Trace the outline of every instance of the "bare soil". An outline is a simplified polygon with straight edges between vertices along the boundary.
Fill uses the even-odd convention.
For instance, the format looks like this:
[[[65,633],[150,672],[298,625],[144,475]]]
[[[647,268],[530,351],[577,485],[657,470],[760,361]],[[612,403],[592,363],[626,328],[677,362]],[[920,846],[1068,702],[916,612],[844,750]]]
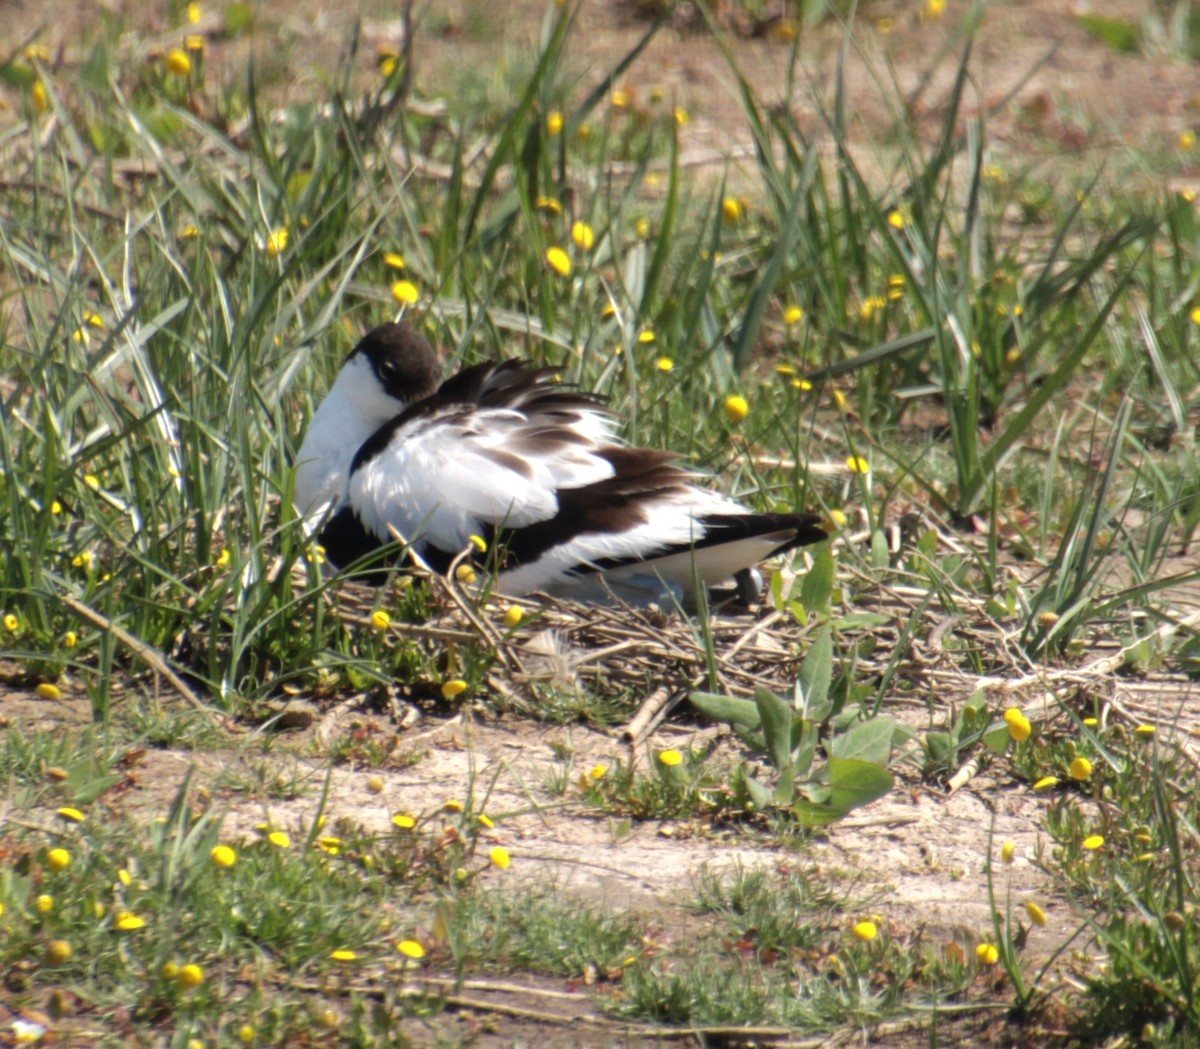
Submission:
[[[382,831],[395,810],[431,811],[449,798],[463,799],[469,781],[494,783],[489,812],[503,818],[494,834],[516,857],[512,874],[547,879],[588,899],[656,914],[668,936],[687,937],[698,919],[680,906],[701,866],[816,864],[864,894],[878,893],[872,908],[901,933],[921,930],[931,942],[949,942],[961,928],[980,932],[991,928],[984,873],[989,833],[1017,844],[1012,891],[1050,903],[1051,927],[1033,930],[1030,951],[1046,956],[1075,925],[1035,864],[1042,801],[992,767],[953,795],[910,777],[889,796],[832,828],[802,852],[712,828],[645,822],[616,839],[609,821],[582,807],[561,807],[545,786],[554,766],[553,744],[568,743],[581,767],[631,756],[617,736],[584,726],[552,727],[512,717],[426,720],[407,732],[400,745],[422,754],[413,766],[383,771],[384,792],[368,790],[369,770],[335,769],[330,818],[345,816]],[[1195,123],[1200,102],[1200,70],[1180,58],[1116,54],[1090,38],[1060,0],[1029,0],[989,6],[971,56],[973,108],[985,113],[996,161],[1015,165],[1100,166],[1153,183],[1163,178],[1144,158],[1162,157],[1171,174],[1187,182],[1196,175],[1196,161],[1178,155],[1176,137]],[[358,10],[364,19],[363,47],[354,61],[361,84],[376,76],[377,47],[401,42],[396,4],[367,0],[355,7],[308,0],[262,0],[252,37],[208,41],[206,71],[212,83],[243,78],[251,52],[275,75],[264,79],[279,99],[321,94],[320,75],[345,57]],[[864,21],[847,56],[848,111],[864,156],[887,154],[886,132],[906,98],[914,132],[931,140],[938,132],[955,62],[946,60],[924,79],[964,5],[953,4],[943,20],[922,19],[905,4],[888,7],[889,25]],[[416,94],[452,98],[465,77],[501,71],[531,53],[545,14],[541,0],[495,5],[464,2],[435,3],[416,42]],[[684,105],[693,117],[686,130],[688,148],[712,148],[731,165],[751,142],[720,47],[709,35],[667,29],[623,78],[622,85],[643,97],[660,88],[667,105]],[[160,20],[166,5],[9,0],[0,6],[0,37],[14,46],[34,37],[73,60],[103,9],[142,36],[138,59],[150,61],[182,33]],[[787,46],[768,39],[728,39],[740,67],[767,103],[787,105],[815,132],[830,101],[843,31],[833,25],[808,32],[801,48],[807,79],[784,99]],[[260,762],[239,745],[226,752],[148,751],[119,803],[130,812],[161,813],[190,768],[215,792],[241,762]],[[476,1038],[479,1045],[653,1045],[660,1039],[643,1033],[597,1032],[464,1008],[442,1031]],[[622,4],[587,0],[569,52],[583,92],[595,85],[645,28]],[[315,812],[325,771],[301,733],[273,760],[309,785],[295,800],[247,803],[228,794],[229,828],[248,833],[263,818],[286,827],[306,823]],[[89,714],[78,696],[50,705],[11,685],[0,692],[0,712],[7,724],[81,724]],[[1188,727],[1200,723],[1200,704],[1191,692],[1112,680],[1112,691],[1134,689],[1142,702]],[[939,1031],[940,1045],[1003,1044],[1016,1039],[993,1014],[983,1014]],[[658,730],[653,746],[695,746],[719,733],[675,721]],[[894,1031],[882,1039],[890,1045],[929,1044],[929,1033]],[[1106,15],[1141,17],[1142,3],[1105,4]],[[489,999],[519,1005],[523,996],[509,991]],[[16,100],[10,96],[0,126],[15,118]],[[419,1044],[436,1032],[413,1030]],[[376,715],[382,731],[396,730]]]

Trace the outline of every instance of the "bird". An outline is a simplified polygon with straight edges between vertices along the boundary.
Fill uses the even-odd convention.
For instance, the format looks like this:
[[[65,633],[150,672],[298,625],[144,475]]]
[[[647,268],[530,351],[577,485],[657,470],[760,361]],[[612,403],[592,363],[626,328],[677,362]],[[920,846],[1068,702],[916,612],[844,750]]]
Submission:
[[[671,452],[622,444],[605,398],[561,381],[561,370],[510,359],[470,365],[443,381],[435,350],[409,323],[386,323],[366,333],[350,353],[313,416],[296,459],[293,499],[310,536],[316,535],[328,562],[343,570],[400,538],[431,569],[443,573],[470,544],[492,552],[496,591],[515,597],[537,592],[587,602],[621,601],[643,605],[675,601],[695,606],[697,584],[711,591],[731,582],[740,601],[751,604],[763,582],[752,566],[774,555],[829,538],[818,514],[757,512],[709,488]]]

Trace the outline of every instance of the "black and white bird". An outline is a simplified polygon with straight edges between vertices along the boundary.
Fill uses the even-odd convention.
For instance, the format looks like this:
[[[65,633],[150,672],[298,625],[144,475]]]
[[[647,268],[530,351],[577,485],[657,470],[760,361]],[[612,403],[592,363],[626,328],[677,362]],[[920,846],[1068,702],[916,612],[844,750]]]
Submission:
[[[369,332],[351,352],[313,418],[297,458],[294,501],[333,564],[343,568],[400,537],[432,568],[441,571],[478,536],[497,551],[497,590],[515,596],[537,591],[587,601],[617,598],[635,603],[663,600],[691,601],[696,580],[709,589],[735,579],[741,598],[752,597],[751,567],[772,555],[828,538],[816,514],[758,513],[695,482],[699,479],[670,453],[621,445],[602,399],[559,381],[559,371],[514,360],[470,366],[440,384],[437,358],[428,343],[406,324],[385,324]]]

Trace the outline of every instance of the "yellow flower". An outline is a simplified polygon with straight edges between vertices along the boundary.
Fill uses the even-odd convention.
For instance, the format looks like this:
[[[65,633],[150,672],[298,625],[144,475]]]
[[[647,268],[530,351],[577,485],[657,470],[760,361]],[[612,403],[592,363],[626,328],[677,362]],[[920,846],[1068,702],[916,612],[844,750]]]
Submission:
[[[1027,901],[1025,905],[1030,920],[1036,925],[1040,927],[1044,927],[1048,924],[1048,919],[1045,911],[1035,902],[1031,901]]]
[[[194,25],[200,22],[202,14],[200,4],[193,0],[187,4],[186,11],[186,16],[188,23]]]
[[[832,398],[835,405],[839,410],[845,410],[847,402],[845,395],[841,390],[834,388],[831,393]]]
[[[179,970],[178,964],[173,962],[167,962],[162,965],[160,972],[163,978],[167,980],[174,980],[178,974]]]
[[[726,223],[732,225],[739,223],[743,217],[743,207],[741,203],[737,198],[731,197],[725,197],[722,203],[722,211],[723,217]]]
[[[72,631],[67,631],[63,637],[63,647],[67,649],[72,649],[77,645],[78,639],[76,632]]]
[[[590,139],[592,132],[590,125],[586,123],[581,123],[576,130],[576,137],[578,141],[585,142]]]
[[[210,855],[211,860],[217,868],[227,869],[233,866],[237,860],[237,855],[235,849],[227,845],[221,844],[212,848]]]
[[[265,836],[269,842],[279,848],[283,849],[290,848],[292,843],[289,834],[284,831],[272,831]]]
[[[215,562],[215,567],[219,569],[225,569],[229,567],[232,560],[232,556],[230,552],[227,548],[222,548]]]
[[[263,244],[263,249],[268,257],[276,257],[282,254],[286,248],[289,240],[289,231],[287,227],[279,227],[271,231]]]
[[[441,688],[441,692],[444,698],[448,700],[452,700],[466,691],[469,688],[466,682],[460,679],[454,679],[445,682]]]
[[[991,966],[997,963],[999,956],[998,948],[994,945],[985,943],[981,943],[977,945],[975,953],[977,961],[984,966]]]
[[[59,872],[67,869],[71,862],[71,856],[68,850],[61,848],[53,848],[47,854],[47,864],[52,871]]]
[[[647,237],[650,231],[650,222],[645,218],[639,218],[635,223],[635,232],[638,237],[643,239]]]
[[[404,270],[406,267],[406,261],[402,254],[394,252],[388,252],[383,255],[383,261],[386,267],[398,270]]]
[[[559,135],[563,130],[565,123],[565,118],[563,113],[557,110],[553,110],[547,115],[546,122],[547,131],[551,137]]]
[[[548,249],[545,255],[546,260],[550,267],[558,274],[563,277],[569,277],[572,268],[570,258],[562,248],[556,246]]]
[[[50,514],[56,516],[61,514],[63,510],[62,504],[56,499],[51,501],[50,508]]]
[[[1019,708],[1008,708],[1004,714],[1004,719],[1008,726],[1011,738],[1017,742],[1023,742],[1028,739],[1032,731],[1031,723]]]
[[[654,342],[656,338],[654,331],[649,329],[647,329],[640,332],[636,340],[641,344],[650,344]]]
[[[504,614],[504,623],[510,629],[518,627],[524,618],[524,609],[518,605],[511,605],[506,610]]]
[[[390,616],[386,611],[380,610],[375,610],[370,617],[370,623],[373,629],[380,632],[387,631],[391,624]]]
[[[70,807],[64,807],[57,810],[57,815],[61,818],[69,822],[83,822],[85,818],[84,814],[76,808]]]
[[[727,417],[733,424],[739,424],[746,418],[749,412],[749,405],[745,397],[737,394],[733,394],[726,398],[724,406]]]
[[[626,109],[630,106],[632,99],[630,92],[622,89],[617,89],[612,92],[611,101],[613,108],[620,110]]]
[[[324,564],[326,560],[325,554],[326,552],[324,547],[318,544],[313,544],[306,552],[306,560],[310,563],[316,565]]]
[[[329,855],[336,856],[341,853],[344,843],[342,839],[334,836],[321,836],[316,840],[315,844],[317,848]]]
[[[783,315],[784,323],[789,326],[793,326],[799,323],[804,317],[804,311],[799,305],[793,305],[786,308]]]
[[[1054,776],[1045,776],[1034,783],[1032,789],[1039,792],[1050,790],[1058,784],[1058,779]]]
[[[54,701],[58,700],[62,698],[62,692],[54,683],[43,682],[37,686],[36,691],[37,696],[43,700]]]
[[[656,362],[656,369],[662,372],[670,372],[674,368],[673,360],[668,357],[660,357]]]
[[[681,764],[684,760],[681,752],[675,749],[668,749],[659,752],[658,757],[659,762],[668,767],[675,767]]]
[[[73,949],[70,943],[64,940],[52,940],[47,944],[46,953],[46,960],[51,965],[59,965],[66,964],[71,958],[73,954]]]
[[[832,524],[839,529],[845,527],[848,521],[847,515],[841,509],[831,509],[829,512],[829,517]]]
[[[176,976],[177,984],[186,989],[193,989],[204,983],[205,975],[203,968],[199,964],[191,963],[181,966]]]
[[[114,926],[117,930],[125,932],[136,931],[144,927],[146,923],[144,919],[128,911],[122,911],[117,914],[114,922]]]
[[[1001,859],[1006,864],[1010,864],[1014,861],[1015,845],[1012,841],[1005,841],[1001,850]]]
[[[876,938],[878,934],[878,929],[875,923],[869,920],[863,920],[854,925],[852,931],[856,938],[865,941],[870,941]]]
[[[414,305],[419,299],[418,289],[411,281],[402,280],[393,283],[391,287],[391,295],[396,302],[402,305]]]
[[[495,829],[495,822],[485,814],[479,814],[477,818],[480,824],[489,829]]]
[[[71,558],[73,567],[80,567],[85,568],[90,567],[95,556],[89,551],[85,550]]]
[[[391,822],[398,828],[407,830],[415,828],[416,824],[415,818],[410,815],[402,813],[397,813],[391,817]]]
[[[608,770],[606,765],[602,764],[595,764],[589,772],[590,778],[597,781],[603,778],[606,774]]]
[[[20,620],[15,614],[9,613],[4,616],[3,623],[5,629],[11,633],[17,633],[20,628]]]
[[[469,585],[475,583],[478,577],[471,565],[467,564],[460,564],[455,571],[455,576],[458,581],[464,584]]]
[[[898,210],[893,210],[888,214],[887,219],[888,225],[897,230],[902,230],[905,225],[905,219],[902,213]]]
[[[589,225],[581,221],[576,221],[572,227],[571,235],[576,246],[582,250],[591,250],[594,244],[595,236],[593,228]]]
[[[495,846],[489,852],[489,860],[493,865],[502,870],[507,869],[511,863],[511,859],[509,851],[505,848],[501,846]]]
[[[190,53],[198,55],[203,52],[205,45],[205,39],[202,35],[196,34],[190,34],[185,37],[185,50]]]
[[[934,18],[938,18],[944,13],[946,5],[946,0],[927,0],[926,7],[926,11],[929,17]]]
[[[257,1036],[257,1032],[253,1026],[248,1024],[243,1024],[238,1031],[238,1038],[242,1043],[247,1045],[252,1044]]]
[[[124,888],[129,888],[132,884],[133,881],[131,873],[126,869],[122,868],[118,869],[117,876],[118,880]]]
[[[851,456],[846,461],[847,468],[853,473],[864,474],[869,473],[869,463],[865,458],[857,456]]]
[[[425,957],[426,952],[422,945],[418,942],[414,940],[404,940],[397,943],[397,950],[409,958],[415,960],[419,960]]]
[[[41,114],[46,112],[50,104],[47,90],[43,82],[39,79],[34,82],[31,88],[31,95],[33,106],[36,112]]]
[[[542,196],[535,201],[535,209],[541,211],[545,211],[553,215],[559,215],[562,211],[562,205],[558,200],[552,197]]]
[[[690,116],[687,110],[682,106],[674,106],[673,115],[676,125],[680,127],[684,127],[690,122]]]
[[[390,78],[395,72],[398,67],[398,58],[393,55],[386,55],[379,59],[379,70],[381,75],[386,79]]]
[[[1154,735],[1156,731],[1156,726],[1149,724],[1143,724],[1138,726],[1134,729],[1136,734],[1144,737],[1148,737]]]
[[[1089,836],[1082,841],[1082,846],[1085,850],[1092,851],[1099,850],[1104,844],[1105,840],[1103,836],[1098,834]]]
[[[187,77],[192,72],[192,63],[186,51],[178,48],[173,48],[167,52],[164,61],[167,71],[176,77]]]
[[[474,534],[468,536],[468,542],[481,554],[485,554],[488,549],[488,545],[485,539],[478,535]]]
[[[369,792],[373,794],[381,794],[385,788],[385,783],[382,777],[377,775],[371,775],[366,782],[366,787]]]
[[[44,63],[50,62],[53,56],[49,48],[45,45],[37,43],[31,43],[22,48],[22,53],[25,58],[31,61],[36,61]]]
[[[198,226],[194,224],[189,224],[184,226],[180,233],[180,238],[188,239],[198,237],[200,231]]]
[[[35,902],[35,907],[38,912],[43,914],[51,912],[54,908],[54,898],[48,894],[43,894],[36,897]]]
[[[1089,759],[1082,757],[1076,757],[1071,763],[1069,769],[1070,776],[1074,779],[1082,781],[1088,780],[1092,776],[1093,766]]]
[[[1193,323],[1200,325],[1200,305],[1191,310],[1190,317]]]
[[[1099,725],[1099,719],[1095,717],[1087,717],[1082,719],[1082,725],[1089,727],[1095,727]]]
[[[1181,150],[1188,151],[1194,148],[1196,141],[1196,135],[1192,130],[1188,129],[1180,133],[1178,137],[1178,143]]]
[[[332,960],[340,962],[352,962],[357,960],[358,956],[355,951],[347,949],[339,949],[331,952],[330,957]]]

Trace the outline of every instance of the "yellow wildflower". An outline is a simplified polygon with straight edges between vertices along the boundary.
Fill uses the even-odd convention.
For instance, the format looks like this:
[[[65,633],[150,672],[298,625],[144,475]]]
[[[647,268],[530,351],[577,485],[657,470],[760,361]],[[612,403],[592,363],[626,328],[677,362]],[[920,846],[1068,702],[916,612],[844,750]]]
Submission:
[[[1004,719],[1008,726],[1010,735],[1015,742],[1023,742],[1030,737],[1032,730],[1032,724],[1019,708],[1008,708],[1004,714]]]
[[[397,813],[391,817],[391,821],[396,827],[406,830],[414,829],[416,825],[416,819],[410,815],[403,813]]]
[[[535,210],[544,211],[553,215],[559,215],[562,211],[562,205],[558,200],[552,197],[542,196],[536,199],[535,206]]]
[[[170,74],[181,78],[189,76],[192,70],[192,62],[186,51],[179,48],[174,48],[168,51],[164,59],[165,67]]]
[[[284,831],[272,831],[265,836],[269,842],[279,848],[283,849],[290,848],[292,843],[289,834]]]
[[[347,949],[339,949],[331,952],[330,957],[332,960],[340,962],[352,962],[357,960],[358,956],[355,951]]]
[[[48,109],[50,105],[48,93],[43,82],[39,79],[32,84],[31,91],[31,95],[33,106],[36,112],[40,114],[45,113]]]
[[[383,261],[386,267],[398,270],[404,270],[406,267],[406,261],[402,254],[394,252],[388,252],[383,255]]]
[[[745,397],[737,394],[733,394],[726,398],[724,406],[727,417],[732,423],[737,424],[745,420],[749,412],[749,405]]]
[[[211,860],[217,868],[227,869],[233,866],[237,860],[237,855],[235,849],[228,845],[220,844],[212,848],[210,855]]]
[[[199,3],[193,0],[187,4],[186,11],[186,16],[188,23],[193,25],[197,24],[201,21],[202,11]]]
[[[37,686],[36,693],[39,698],[49,701],[55,701],[62,698],[62,692],[54,683],[43,682]]]
[[[222,570],[228,568],[232,561],[232,556],[230,551],[226,548],[222,548],[215,562],[215,567]]]
[[[648,344],[652,343],[656,340],[656,336],[653,330],[649,329],[645,329],[638,334],[637,341],[641,344]]]
[[[571,235],[576,246],[582,250],[591,250],[594,244],[595,236],[593,228],[589,225],[581,221],[576,221],[572,227]]]
[[[1001,850],[1001,860],[1006,864],[1010,864],[1014,861],[1015,845],[1012,841],[1005,841]]]
[[[370,617],[370,623],[373,629],[380,632],[387,631],[391,624],[390,616],[386,611],[380,610],[375,610]]]
[[[131,912],[123,911],[117,914],[114,922],[114,926],[117,930],[125,932],[136,931],[144,927],[146,923],[144,919]]]
[[[53,848],[47,854],[47,864],[53,872],[60,872],[65,870],[70,866],[71,860],[71,855],[68,850],[61,848]]]
[[[687,110],[682,106],[674,106],[673,115],[675,122],[678,127],[684,127],[690,122],[690,116]]]
[[[1048,923],[1047,913],[1035,902],[1031,901],[1027,901],[1025,906],[1028,915],[1031,921],[1036,925],[1040,927],[1045,927]]]
[[[510,629],[518,627],[524,618],[524,609],[518,605],[511,605],[506,610],[504,614],[504,623]]]
[[[1180,149],[1184,151],[1189,151],[1193,149],[1196,143],[1196,135],[1192,130],[1188,129],[1180,133],[1178,137],[1178,144]]]
[[[743,207],[741,202],[737,198],[731,197],[725,197],[722,203],[722,211],[723,217],[726,223],[732,225],[739,223],[743,217]]]
[[[629,108],[632,101],[632,97],[629,91],[621,89],[615,89],[611,95],[611,103],[614,109],[623,110]]]
[[[404,940],[397,943],[397,950],[410,959],[417,960],[424,958],[426,953],[424,947],[418,942],[414,940]]]
[[[1085,838],[1082,843],[1082,847],[1086,850],[1091,851],[1099,850],[1104,844],[1105,840],[1103,836],[1098,834],[1092,835]]]
[[[852,931],[856,938],[865,941],[870,941],[875,939],[878,934],[878,929],[875,923],[869,920],[863,920],[854,925]]]
[[[658,757],[659,762],[668,767],[675,767],[680,765],[684,761],[683,756],[679,750],[675,749],[669,749],[659,752]]]
[[[673,370],[674,364],[672,359],[668,357],[659,357],[656,362],[656,369],[665,373]]]
[[[276,257],[282,254],[287,246],[289,238],[289,231],[287,227],[279,227],[271,231],[263,244],[263,250],[268,257]]]
[[[402,305],[414,305],[419,299],[419,293],[417,287],[411,281],[403,280],[392,283],[391,288],[391,295],[396,302]]]
[[[495,846],[489,852],[489,860],[493,865],[502,870],[507,869],[511,863],[511,859],[509,851],[505,848],[501,846]]]
[[[561,247],[553,246],[546,251],[545,258],[550,267],[558,274],[563,277],[568,277],[571,273],[571,262],[569,256]]]
[[[1053,776],[1045,776],[1034,783],[1032,789],[1039,792],[1047,791],[1055,787],[1058,783],[1057,777]]]
[[[181,966],[176,976],[177,984],[186,989],[193,989],[199,986],[204,982],[205,976],[204,970],[200,965],[192,963]]]
[[[1086,781],[1091,777],[1093,770],[1092,762],[1085,757],[1076,757],[1071,763],[1069,769],[1070,776],[1074,779],[1082,781]]]
[[[464,681],[460,679],[454,679],[445,682],[440,689],[444,699],[451,700],[468,690],[468,684]]]
[[[847,468],[853,473],[866,474],[869,472],[869,463],[865,458],[858,456],[851,456],[846,461]]]
[[[999,956],[998,948],[994,945],[986,943],[981,943],[977,945],[975,952],[978,963],[985,966],[991,966],[997,963]]]
[[[76,808],[70,807],[64,807],[57,810],[57,815],[61,818],[69,822],[83,822],[85,818],[84,814]]]
[[[547,115],[546,122],[547,131],[551,137],[559,135],[563,130],[565,123],[565,118],[563,113],[557,110],[553,110]]]
[[[51,965],[59,965],[66,964],[71,958],[73,954],[73,948],[67,940],[52,940],[46,946],[46,960]]]
[[[46,894],[41,894],[36,897],[35,902],[35,909],[40,913],[46,914],[51,912],[54,908],[55,902],[53,896]]]
[[[902,230],[905,226],[905,219],[903,214],[898,210],[892,210],[887,217],[887,222],[890,227],[897,230]]]
[[[783,314],[784,323],[789,326],[793,326],[799,323],[804,317],[804,312],[803,308],[797,305],[793,305],[786,308]]]

